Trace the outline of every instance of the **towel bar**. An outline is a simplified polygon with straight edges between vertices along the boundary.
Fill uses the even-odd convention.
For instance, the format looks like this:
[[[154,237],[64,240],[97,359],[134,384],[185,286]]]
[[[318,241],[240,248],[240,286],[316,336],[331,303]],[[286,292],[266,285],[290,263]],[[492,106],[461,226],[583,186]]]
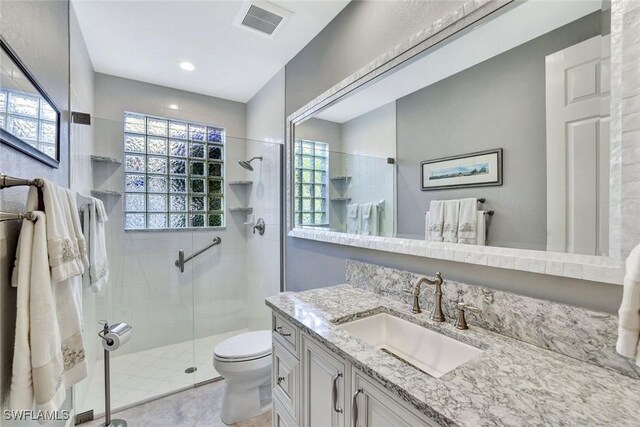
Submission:
[[[8,176],[9,175],[0,174],[0,189],[17,186],[30,186],[32,185],[37,187],[41,187],[45,184],[43,180],[39,178],[33,179],[25,179]]]
[[[0,212],[0,222],[6,221],[27,219],[34,222],[38,219],[37,218],[32,212],[20,213]]]

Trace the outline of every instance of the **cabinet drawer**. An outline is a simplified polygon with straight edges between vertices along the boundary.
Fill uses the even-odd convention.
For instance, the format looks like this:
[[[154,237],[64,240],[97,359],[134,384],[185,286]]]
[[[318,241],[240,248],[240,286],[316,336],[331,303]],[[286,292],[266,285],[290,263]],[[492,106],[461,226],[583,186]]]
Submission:
[[[297,348],[298,350],[299,335],[298,328],[295,327],[290,323],[279,316],[274,314],[272,317],[272,326],[273,336],[281,343],[296,357],[298,357]]]
[[[280,403],[293,419],[297,420],[299,416],[299,394],[300,390],[299,386],[300,380],[299,365],[299,361],[293,357],[284,347],[275,340],[273,346],[272,382],[274,398],[278,399]]]
[[[273,427],[297,427],[296,422],[290,418],[279,399],[275,395],[274,397],[272,408],[273,412],[272,421]]]

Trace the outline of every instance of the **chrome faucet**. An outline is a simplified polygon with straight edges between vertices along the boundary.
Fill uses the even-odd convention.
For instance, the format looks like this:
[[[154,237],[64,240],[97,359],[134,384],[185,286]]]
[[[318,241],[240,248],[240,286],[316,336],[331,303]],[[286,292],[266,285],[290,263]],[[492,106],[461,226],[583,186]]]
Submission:
[[[446,319],[443,314],[441,305],[442,297],[442,292],[441,285],[444,283],[440,272],[437,272],[435,276],[435,280],[428,279],[427,277],[421,277],[415,284],[413,288],[404,289],[404,292],[413,296],[413,304],[412,313],[417,314],[422,312],[419,305],[419,297],[422,283],[426,283],[430,285],[435,285],[436,289],[435,294],[435,303],[433,311],[430,318],[434,321],[442,322]]]

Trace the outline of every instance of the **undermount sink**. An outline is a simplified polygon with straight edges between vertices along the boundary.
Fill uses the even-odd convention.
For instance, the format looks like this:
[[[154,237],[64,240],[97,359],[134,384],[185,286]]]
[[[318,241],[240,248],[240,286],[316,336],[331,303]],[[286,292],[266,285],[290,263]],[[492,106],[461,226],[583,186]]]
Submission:
[[[483,351],[474,347],[389,314],[382,313],[353,321],[337,326],[363,340],[372,346],[434,377],[438,378],[450,371],[480,355]]]

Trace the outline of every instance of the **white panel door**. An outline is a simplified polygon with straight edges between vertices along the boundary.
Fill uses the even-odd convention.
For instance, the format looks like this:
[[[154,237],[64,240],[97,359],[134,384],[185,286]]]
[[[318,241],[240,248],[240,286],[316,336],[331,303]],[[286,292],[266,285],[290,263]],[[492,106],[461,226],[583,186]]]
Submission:
[[[344,427],[346,410],[345,389],[345,384],[349,374],[345,362],[323,349],[310,339],[303,335],[302,385],[303,391],[303,427]]]
[[[546,57],[547,193],[547,250],[592,255],[608,255],[609,181],[609,72],[610,36],[597,36]]]

